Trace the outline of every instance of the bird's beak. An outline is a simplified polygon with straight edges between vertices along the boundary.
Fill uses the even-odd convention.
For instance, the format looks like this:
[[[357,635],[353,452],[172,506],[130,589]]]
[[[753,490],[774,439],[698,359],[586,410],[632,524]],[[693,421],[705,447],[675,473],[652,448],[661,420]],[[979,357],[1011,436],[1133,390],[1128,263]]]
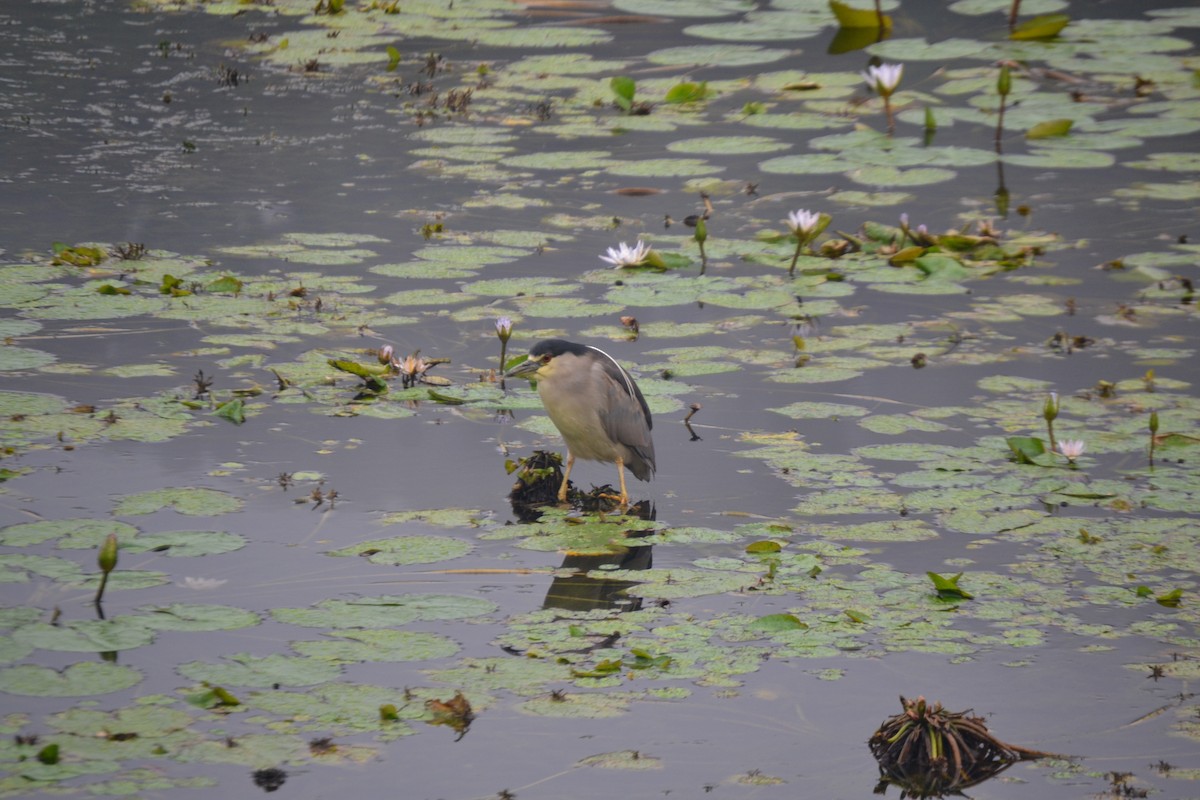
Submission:
[[[503,376],[506,378],[523,377],[528,378],[538,371],[541,366],[539,361],[532,359],[528,359],[510,370]]]

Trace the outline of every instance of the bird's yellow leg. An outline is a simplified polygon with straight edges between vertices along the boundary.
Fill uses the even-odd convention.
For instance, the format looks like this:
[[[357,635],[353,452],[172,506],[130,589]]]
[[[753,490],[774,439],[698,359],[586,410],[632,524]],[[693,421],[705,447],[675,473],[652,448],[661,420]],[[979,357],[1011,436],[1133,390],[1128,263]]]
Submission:
[[[560,503],[567,501],[567,495],[569,478],[575,461],[574,455],[568,450],[568,454],[566,468],[564,472],[563,479],[558,494],[558,499]]]
[[[628,497],[624,472],[624,461],[619,456],[616,460],[616,464],[618,471],[620,490],[620,505],[623,507],[628,505]]]

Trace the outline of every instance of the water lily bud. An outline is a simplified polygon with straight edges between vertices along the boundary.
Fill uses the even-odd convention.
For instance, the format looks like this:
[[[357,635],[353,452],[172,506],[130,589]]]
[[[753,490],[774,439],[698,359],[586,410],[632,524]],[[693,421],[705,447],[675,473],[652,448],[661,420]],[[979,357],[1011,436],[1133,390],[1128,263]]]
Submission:
[[[1159,428],[1159,421],[1157,412],[1155,411],[1150,413],[1149,422],[1149,429],[1152,434],[1156,434]]]
[[[1011,73],[1008,65],[1002,65],[997,81],[997,90],[1000,96],[1007,97],[1011,90]]]
[[[385,345],[379,349],[377,356],[379,363],[384,365],[388,365],[391,363],[394,353],[394,349],[392,345]]]
[[[695,241],[702,244],[707,240],[707,233],[706,224],[703,218],[699,218],[696,223],[694,234]]]
[[[1057,392],[1051,392],[1044,404],[1042,415],[1047,422],[1051,422],[1058,417],[1059,410],[1059,402]]]
[[[100,549],[98,557],[98,564],[103,573],[107,574],[114,570],[118,559],[118,541],[115,534],[110,533],[104,541]]]
[[[497,335],[501,341],[506,343],[511,336],[513,324],[510,318],[503,316],[496,320],[495,324]]]

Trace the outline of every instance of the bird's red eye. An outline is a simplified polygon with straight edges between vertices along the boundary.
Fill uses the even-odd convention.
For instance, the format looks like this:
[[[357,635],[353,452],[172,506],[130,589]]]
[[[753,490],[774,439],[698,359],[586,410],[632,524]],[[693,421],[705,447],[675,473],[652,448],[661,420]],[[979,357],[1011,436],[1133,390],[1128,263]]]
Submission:
[[[548,364],[552,358],[550,354],[545,354],[539,359],[541,364]]]

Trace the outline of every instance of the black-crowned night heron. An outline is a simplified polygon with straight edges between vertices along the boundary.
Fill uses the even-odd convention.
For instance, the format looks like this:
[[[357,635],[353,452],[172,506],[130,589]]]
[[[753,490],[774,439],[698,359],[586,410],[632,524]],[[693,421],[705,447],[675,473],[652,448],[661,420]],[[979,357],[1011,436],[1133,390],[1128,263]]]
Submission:
[[[554,338],[534,344],[526,361],[509,371],[505,377],[526,377],[537,382],[537,389],[548,415],[565,440],[568,456],[563,480],[558,492],[558,500],[565,503],[569,477],[576,458],[614,463],[618,467],[621,505],[629,504],[623,467],[627,467],[639,480],[649,481],[655,472],[655,454],[651,436],[652,420],[646,401],[634,380],[610,355],[595,347]]]

